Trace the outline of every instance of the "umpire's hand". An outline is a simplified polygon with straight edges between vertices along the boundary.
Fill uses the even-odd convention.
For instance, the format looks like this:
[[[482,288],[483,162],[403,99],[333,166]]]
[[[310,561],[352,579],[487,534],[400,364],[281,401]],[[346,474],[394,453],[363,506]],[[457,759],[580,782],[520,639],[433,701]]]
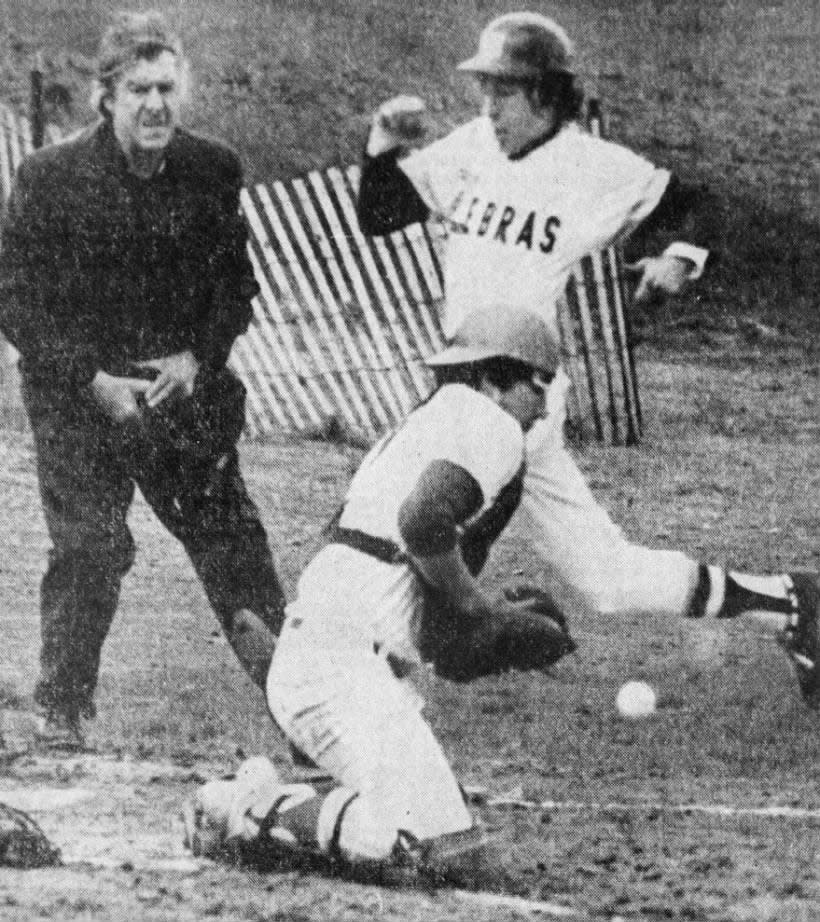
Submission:
[[[193,394],[195,379],[201,365],[190,350],[184,351],[164,357],[137,363],[138,368],[152,369],[157,375],[144,392],[147,406],[152,409],[169,398],[176,396],[187,398]]]
[[[90,388],[93,398],[105,414],[116,423],[120,424],[128,422],[139,417],[141,411],[139,399],[147,390],[151,383],[145,379],[112,375],[102,371],[98,371],[91,383]]]

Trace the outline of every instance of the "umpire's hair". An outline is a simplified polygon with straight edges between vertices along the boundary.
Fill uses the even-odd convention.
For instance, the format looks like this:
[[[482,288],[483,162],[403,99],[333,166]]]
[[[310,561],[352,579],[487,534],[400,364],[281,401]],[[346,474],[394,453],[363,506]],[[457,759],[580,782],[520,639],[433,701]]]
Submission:
[[[114,96],[117,82],[125,70],[139,60],[153,61],[167,50],[177,57],[180,65],[181,95],[187,94],[187,62],[184,57],[181,41],[158,11],[138,12],[124,12],[116,14],[101,38],[97,60],[97,72],[91,95],[91,106],[105,118],[111,118],[106,102]]]
[[[484,359],[472,362],[451,365],[433,366],[436,388],[449,384],[462,384],[478,390],[484,380],[503,391],[507,391],[520,381],[529,381],[535,372],[531,366],[515,359],[501,356]]]

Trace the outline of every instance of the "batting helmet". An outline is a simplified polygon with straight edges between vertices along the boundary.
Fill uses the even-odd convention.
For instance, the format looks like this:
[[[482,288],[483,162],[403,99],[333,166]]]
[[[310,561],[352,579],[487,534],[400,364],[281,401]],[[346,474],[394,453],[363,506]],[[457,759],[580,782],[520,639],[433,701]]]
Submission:
[[[554,21],[540,14],[528,12],[518,12],[503,15],[490,22],[481,34],[477,54],[458,65],[458,70],[470,73],[520,80],[539,80],[551,74],[574,74],[574,55],[573,46],[565,31]]]
[[[508,358],[522,363],[543,374],[550,379],[556,374],[560,363],[560,347],[542,319],[533,313],[501,305],[492,308],[473,311],[467,315],[457,329],[449,346],[439,353],[427,359],[427,364],[431,366],[461,365],[492,358]]]

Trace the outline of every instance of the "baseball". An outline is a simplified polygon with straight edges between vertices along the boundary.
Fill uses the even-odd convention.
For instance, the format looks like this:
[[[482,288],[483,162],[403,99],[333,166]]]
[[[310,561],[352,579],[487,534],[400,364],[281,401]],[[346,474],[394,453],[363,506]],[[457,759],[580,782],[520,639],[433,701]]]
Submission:
[[[645,717],[653,713],[656,707],[657,699],[655,691],[646,682],[634,680],[625,683],[620,689],[616,698],[616,709],[623,716],[633,718]]]

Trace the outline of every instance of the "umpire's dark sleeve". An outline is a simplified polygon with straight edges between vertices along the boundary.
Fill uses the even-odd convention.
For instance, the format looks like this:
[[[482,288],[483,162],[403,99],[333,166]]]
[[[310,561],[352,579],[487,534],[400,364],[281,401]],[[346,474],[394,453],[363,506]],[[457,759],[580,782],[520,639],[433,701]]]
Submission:
[[[397,151],[390,151],[373,158],[365,154],[362,166],[360,185],[356,209],[359,225],[363,233],[370,235],[383,235],[403,228],[412,224],[426,221],[430,215],[430,211],[406,174],[399,168]]]
[[[231,153],[228,161],[214,180],[220,204],[219,218],[210,229],[211,247],[207,265],[201,270],[209,275],[212,283],[212,296],[204,314],[200,316],[193,346],[195,357],[207,367],[218,369],[226,363],[235,339],[246,331],[252,317],[251,299],[260,291],[247,250],[248,236],[247,225],[239,210],[242,172],[239,160]]]
[[[21,354],[24,366],[33,375],[76,389],[90,382],[98,367],[97,352],[86,330],[85,318],[61,309],[65,285],[62,276],[70,262],[58,208],[51,205],[60,194],[59,177],[55,180],[47,163],[34,156],[23,161],[18,171],[3,221],[0,263],[0,330]]]

